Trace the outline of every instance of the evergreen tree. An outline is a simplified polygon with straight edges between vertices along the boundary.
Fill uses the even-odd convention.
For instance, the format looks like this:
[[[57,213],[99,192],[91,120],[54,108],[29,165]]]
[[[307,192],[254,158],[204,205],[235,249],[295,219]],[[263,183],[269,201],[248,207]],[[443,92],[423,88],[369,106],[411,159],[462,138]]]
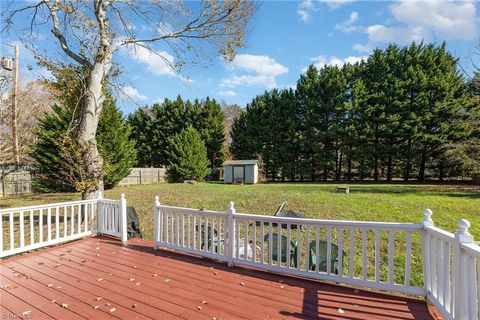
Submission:
[[[213,99],[207,98],[203,101],[194,100],[189,117],[188,122],[198,131],[206,145],[208,158],[210,163],[210,168],[213,170],[221,166],[224,160],[223,145],[225,141],[224,116],[220,105]]]
[[[138,109],[133,113],[128,116],[128,122],[132,129],[131,136],[134,141],[137,154],[137,166],[144,167],[151,167],[159,165],[159,150],[155,147],[155,143],[151,143],[154,141],[158,141],[158,130],[156,126],[154,114],[151,109],[153,108],[143,107]],[[158,104],[154,104],[153,109],[159,108]]]
[[[97,131],[97,139],[100,153],[104,160],[104,169],[105,175],[104,180],[105,188],[109,189],[115,186],[125,177],[129,174],[136,161],[136,156],[135,141],[130,138],[131,134],[131,127],[125,120],[121,111],[117,108],[113,99],[109,99],[104,102],[104,106]]]
[[[169,179],[173,181],[194,180],[202,180],[209,173],[209,163],[207,157],[207,150],[203,141],[200,135],[192,126],[188,126],[179,133],[168,139],[168,145],[166,150],[169,160],[169,164],[167,172]]]
[[[91,186],[92,181],[87,173],[86,167],[90,164],[85,163],[81,155],[76,140],[77,128],[79,124],[81,99],[77,97],[83,97],[83,84],[84,74],[80,69],[68,66],[54,70],[53,74],[57,78],[49,83],[60,93],[57,98],[59,103],[52,106],[52,112],[46,114],[39,119],[39,128],[36,133],[37,139],[32,149],[31,156],[34,160],[37,171],[37,176],[34,182],[35,188],[40,191],[50,192],[55,191],[81,191],[88,190]],[[134,143],[130,138],[130,127],[126,124],[120,111],[116,108],[114,99],[107,93],[97,132],[99,151],[104,159],[105,187],[110,188],[116,185],[121,179],[129,174],[131,168],[135,162],[135,150]]]

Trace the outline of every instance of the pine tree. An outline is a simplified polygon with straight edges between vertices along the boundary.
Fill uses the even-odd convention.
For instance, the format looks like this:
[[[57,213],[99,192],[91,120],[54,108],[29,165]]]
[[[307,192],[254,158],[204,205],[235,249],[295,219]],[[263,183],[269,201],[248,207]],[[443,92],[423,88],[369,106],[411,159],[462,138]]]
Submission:
[[[109,99],[104,102],[104,108],[99,123],[97,131],[97,138],[99,146],[99,151],[104,160],[104,173],[105,171],[104,183],[106,189],[112,188],[118,184],[121,180],[129,174],[136,161],[136,152],[134,140],[130,138],[131,134],[131,127],[125,120],[121,111],[117,108],[113,99]]]
[[[207,157],[207,150],[203,141],[200,135],[192,126],[188,126],[179,133],[168,139],[168,145],[166,150],[169,160],[169,165],[167,171],[168,176],[171,181],[196,180],[202,180],[209,173],[209,163]]]
[[[84,162],[77,145],[76,138],[77,128],[79,124],[81,99],[83,87],[84,74],[80,69],[68,66],[53,71],[56,79],[49,83],[60,93],[56,99],[60,102],[52,107],[52,112],[44,115],[39,119],[39,128],[36,133],[37,139],[31,151],[31,156],[34,160],[37,171],[37,175],[34,184],[35,188],[40,191],[50,192],[55,191],[81,191],[88,190],[91,186],[92,180],[88,174],[86,168],[89,164]],[[114,99],[106,91],[106,97],[97,133],[99,151],[104,159],[105,187],[110,188],[114,186],[124,177],[128,175],[132,166],[135,162],[135,152],[134,143],[130,138],[130,127],[126,124],[120,111],[116,108]]]

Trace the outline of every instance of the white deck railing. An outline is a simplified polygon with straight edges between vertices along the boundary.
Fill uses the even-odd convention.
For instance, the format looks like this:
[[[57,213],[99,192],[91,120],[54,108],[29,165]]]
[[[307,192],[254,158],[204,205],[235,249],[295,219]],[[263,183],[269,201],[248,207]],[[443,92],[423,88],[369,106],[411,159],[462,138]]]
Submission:
[[[77,239],[98,234],[106,234],[118,237],[123,241],[127,241],[126,228],[126,201],[123,193],[120,201],[103,199],[101,195],[97,199],[76,201],[16,208],[0,209],[0,258],[9,256],[28,251]]]
[[[224,261],[230,265],[247,266],[285,274],[338,282],[362,287],[423,296],[433,303],[447,319],[480,319],[478,304],[480,295],[480,247],[473,243],[473,238],[468,232],[469,223],[465,220],[460,221],[457,233],[452,234],[433,226],[430,209],[424,210],[424,220],[420,224],[300,219],[236,213],[232,202],[227,212],[210,211],[161,205],[156,196],[154,207],[154,248],[166,247]]]

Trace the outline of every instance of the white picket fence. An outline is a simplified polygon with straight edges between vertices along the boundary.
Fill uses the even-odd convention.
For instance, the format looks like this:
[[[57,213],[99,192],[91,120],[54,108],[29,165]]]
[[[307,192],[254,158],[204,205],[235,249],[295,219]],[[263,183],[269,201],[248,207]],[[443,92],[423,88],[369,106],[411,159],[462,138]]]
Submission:
[[[430,209],[425,210],[423,221],[418,224],[301,219],[236,213],[232,202],[227,212],[202,210],[161,205],[157,196],[154,205],[154,249],[165,247],[227,262],[229,266],[246,266],[284,274],[337,282],[362,287],[427,297],[443,314],[446,319],[480,319],[478,304],[480,295],[480,246],[473,244],[473,238],[468,232],[469,222],[460,219],[457,232],[452,234],[433,226]],[[412,275],[424,282],[424,287],[411,283]],[[412,250],[414,245],[423,246],[419,257],[414,255],[420,250]]]
[[[103,199],[101,195],[96,199],[66,202],[53,204],[4,209],[0,209],[0,258],[9,256],[24,252],[89,236],[100,234],[105,234],[120,238],[123,242],[127,240],[126,200],[123,193],[120,200]]]

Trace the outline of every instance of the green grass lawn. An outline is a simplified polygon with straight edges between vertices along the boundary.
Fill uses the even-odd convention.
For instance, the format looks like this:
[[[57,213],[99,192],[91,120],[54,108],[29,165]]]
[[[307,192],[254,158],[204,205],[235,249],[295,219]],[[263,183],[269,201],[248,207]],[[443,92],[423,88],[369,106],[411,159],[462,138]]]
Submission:
[[[370,184],[350,184],[350,194],[335,193],[336,184],[308,184],[278,183],[250,185],[226,185],[219,183],[200,183],[195,185],[185,184],[161,184],[119,187],[106,191],[105,198],[119,199],[121,193],[126,193],[127,205],[135,207],[140,217],[142,227],[147,238],[152,238],[153,206],[154,195],[159,195],[162,204],[216,210],[227,210],[230,201],[234,201],[237,212],[263,214],[271,215],[282,201],[288,201],[286,209],[304,212],[308,218],[398,222],[418,222],[422,220],[422,210],[429,207],[433,212],[433,219],[437,226],[451,232],[455,232],[457,221],[462,218],[468,219],[472,225],[470,232],[480,241],[480,186],[454,185]],[[79,199],[80,195],[73,193],[59,193],[55,194],[39,194],[0,199],[0,207],[23,206]]]
[[[455,233],[457,221],[462,218],[468,219],[472,225],[470,231],[476,239],[480,241],[480,187],[463,185],[363,184],[354,183],[350,185],[350,194],[335,193],[337,184],[282,184],[278,183],[251,185],[226,185],[219,183],[200,183],[195,185],[185,184],[162,184],[120,187],[106,191],[105,198],[119,199],[121,193],[126,193],[127,205],[136,208],[145,238],[153,238],[153,203],[155,195],[159,195],[162,204],[177,206],[215,210],[227,210],[230,201],[234,201],[237,212],[272,215],[281,202],[288,201],[286,209],[304,212],[308,218],[419,223],[423,217],[423,209],[428,208],[433,211],[433,218],[436,226]],[[78,200],[81,195],[73,193],[59,193],[55,194],[38,194],[4,199],[0,199],[0,207],[24,206],[73,200]],[[405,270],[405,233],[396,232],[395,239],[394,273],[396,281],[402,284]],[[411,284],[420,286],[423,284],[421,254],[421,239],[419,234],[413,234],[412,239],[412,275]],[[381,279],[386,282],[388,273],[387,262],[387,233],[381,235]],[[374,273],[374,234],[369,232],[368,239],[368,273],[370,278]],[[355,241],[355,276],[362,276],[361,241]],[[344,234],[344,250],[348,251],[349,236],[347,230]],[[343,266],[347,273],[349,263],[347,258]],[[354,239],[362,239],[358,229]],[[325,238],[324,229],[320,237]],[[302,230],[302,241],[306,240]]]

